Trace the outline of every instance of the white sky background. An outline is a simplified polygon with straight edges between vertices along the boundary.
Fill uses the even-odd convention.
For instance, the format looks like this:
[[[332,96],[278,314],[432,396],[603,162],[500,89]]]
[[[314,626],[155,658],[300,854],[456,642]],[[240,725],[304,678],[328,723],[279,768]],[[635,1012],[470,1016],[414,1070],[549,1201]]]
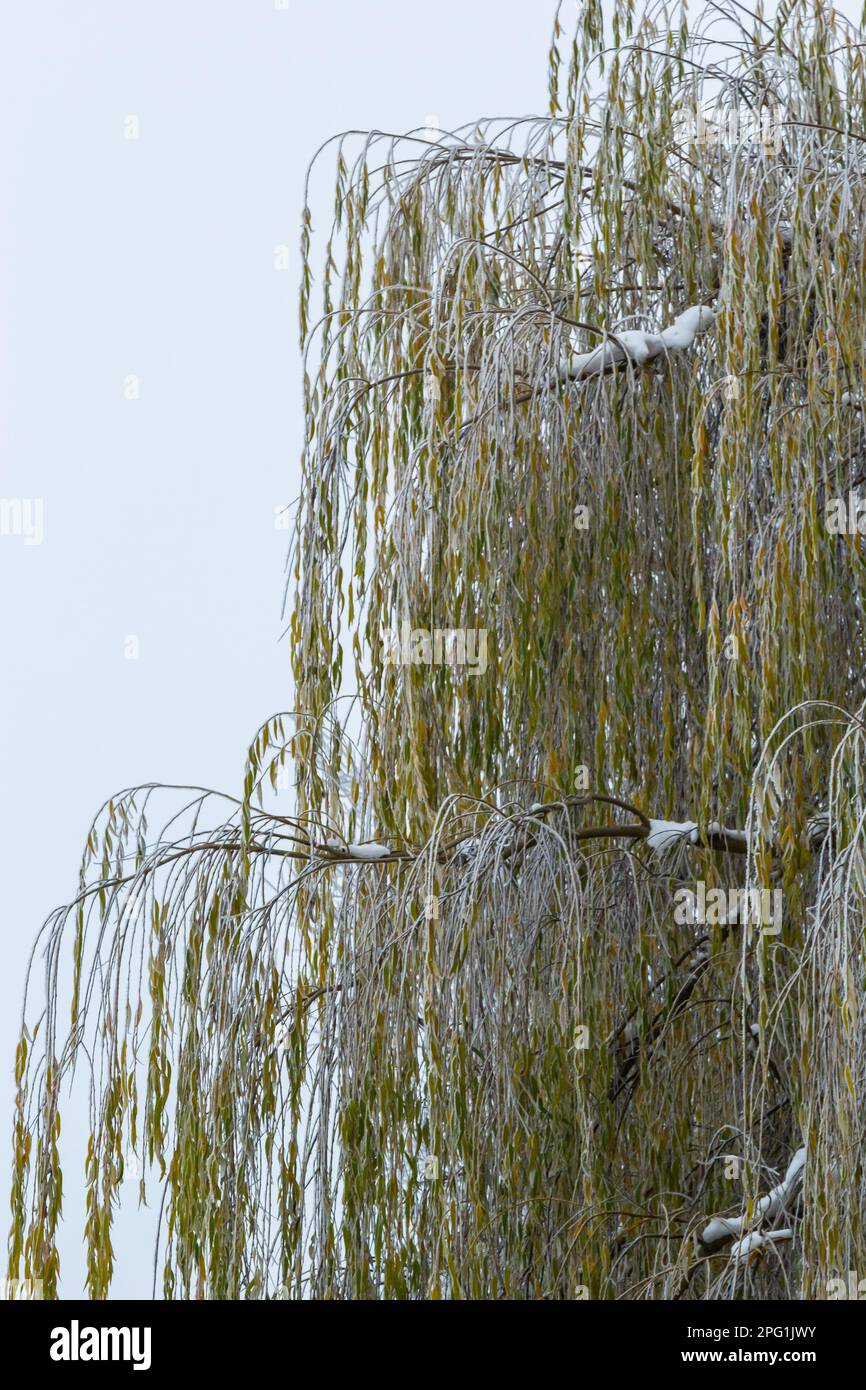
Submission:
[[[266,716],[291,704],[288,645],[279,639],[287,532],[274,529],[274,508],[296,496],[302,431],[297,333],[298,241],[305,164],[322,140],[347,126],[406,130],[433,114],[446,128],[482,115],[544,113],[553,0],[292,0],[281,11],[269,0],[41,0],[0,6],[0,313],[4,327],[0,381],[0,497],[44,499],[44,543],[0,535],[0,589],[4,597],[0,819],[3,957],[0,984],[0,1243],[5,1247],[12,1064],[26,960],[37,929],[51,907],[71,897],[90,817],[112,792],[142,780],[193,783],[239,792],[247,743]],[[118,1236],[115,1296],[149,1297],[152,1252],[145,1229],[124,1210]],[[83,1288],[81,1170],[67,1172],[62,1292],[74,1298]],[[288,272],[274,269],[275,246],[292,250]],[[140,400],[124,400],[124,380],[140,378]],[[140,121],[140,139],[123,138],[128,116]],[[139,660],[124,658],[129,636],[140,641]],[[854,18],[860,0],[837,6]]]
[[[27,955],[45,914],[73,894],[81,851],[92,815],[113,791],[143,781],[197,783],[238,793],[247,744],[265,717],[291,705],[288,644],[279,640],[287,533],[274,528],[274,508],[297,495],[302,427],[297,329],[298,245],[305,165],[322,140],[348,126],[405,130],[434,115],[447,127],[482,115],[544,113],[553,0],[293,0],[281,11],[269,0],[46,0],[16,5],[7,0],[0,10],[0,313],[4,327],[0,375],[0,497],[44,499],[44,540],[40,546],[0,535],[0,591],[3,595],[2,768],[0,803],[3,956],[0,983],[0,1248],[5,1250],[13,1060]],[[115,1296],[149,1297],[152,1251],[145,1231],[124,1211],[117,1241]],[[62,1292],[73,1298],[83,1290],[81,1169],[66,1172]],[[292,253],[288,272],[274,269],[274,247],[285,243]],[[131,114],[141,123],[139,140],[124,139],[124,121]],[[140,399],[124,399],[124,378],[140,377]],[[125,639],[139,638],[139,660],[124,658]]]

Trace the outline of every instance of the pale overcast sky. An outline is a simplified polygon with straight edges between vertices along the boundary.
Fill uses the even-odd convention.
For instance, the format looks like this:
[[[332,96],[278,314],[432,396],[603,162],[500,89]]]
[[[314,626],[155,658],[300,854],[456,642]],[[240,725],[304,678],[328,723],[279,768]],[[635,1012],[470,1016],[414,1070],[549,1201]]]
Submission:
[[[43,543],[0,536],[0,581],[4,596],[0,826],[4,891],[0,1034],[0,1144],[10,1153],[11,1069],[27,953],[44,915],[74,892],[79,857],[92,814],[114,790],[142,781],[185,782],[238,791],[248,741],[267,715],[291,704],[287,644],[279,640],[286,533],[274,528],[274,510],[297,494],[301,426],[297,335],[298,235],[305,164],[322,139],[346,127],[411,128],[432,114],[446,128],[481,115],[544,113],[552,0],[209,0],[51,0],[15,5],[5,0],[0,48],[0,311],[4,325],[0,399],[0,497],[43,499]],[[149,1296],[152,1258],[148,1222],[123,1211],[114,1296]],[[62,1292],[74,1298],[83,1288],[81,1171],[67,1172]],[[275,246],[291,248],[289,270],[275,269]],[[855,16],[859,0],[837,7]]]
[[[14,1056],[26,957],[47,911],[72,895],[89,820],[107,795],[141,781],[185,782],[238,791],[248,742],[266,716],[291,704],[287,643],[279,640],[286,533],[274,528],[274,509],[296,495],[302,430],[297,337],[298,241],[304,170],[318,143],[345,127],[408,129],[433,114],[446,127],[486,114],[545,112],[546,56],[554,6],[546,0],[291,0],[282,8],[270,0],[52,0],[14,5],[5,0],[0,39],[0,310],[4,326],[0,391],[0,496],[44,501],[43,543],[0,536],[0,582],[4,596],[0,826],[4,891],[0,1034],[0,1143],[7,1174]],[[149,1224],[123,1211],[114,1296],[150,1295]],[[67,1172],[62,1292],[74,1298],[83,1288],[81,1170]],[[290,247],[289,271],[275,270],[275,246]]]

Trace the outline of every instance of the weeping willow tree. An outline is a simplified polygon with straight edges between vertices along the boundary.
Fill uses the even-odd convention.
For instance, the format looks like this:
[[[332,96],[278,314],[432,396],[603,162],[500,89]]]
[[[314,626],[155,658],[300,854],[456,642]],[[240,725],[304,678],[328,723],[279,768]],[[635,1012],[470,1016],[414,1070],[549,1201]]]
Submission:
[[[58,1291],[62,1107],[89,1105],[85,1227],[89,1295],[107,1296],[114,1267],[112,1220],[131,1164],[141,1169],[133,1190],[159,1214],[155,1265],[165,1297],[601,1298],[828,1298],[835,1278],[866,1269],[863,1139],[866,876],[866,680],[863,667],[866,572],[857,498],[866,473],[866,77],[862,36],[825,5],[788,0],[771,17],[716,3],[693,25],[683,11],[620,0],[607,33],[599,0],[584,0],[573,37],[555,20],[546,117],[338,140],[331,233],[303,219],[306,440],[291,569],[295,708],[269,719],[252,742],[239,796],[147,786],[116,795],[94,820],[74,901],[48,918],[33,953],[19,1049],[10,1274]]]

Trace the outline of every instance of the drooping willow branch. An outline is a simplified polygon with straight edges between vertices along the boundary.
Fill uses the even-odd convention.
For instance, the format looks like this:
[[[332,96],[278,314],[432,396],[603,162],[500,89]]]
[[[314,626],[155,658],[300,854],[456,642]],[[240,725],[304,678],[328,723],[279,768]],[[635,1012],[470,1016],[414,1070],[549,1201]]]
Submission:
[[[832,532],[825,516],[866,472],[866,152],[857,120],[866,106],[862,36],[826,7],[786,0],[772,22],[723,3],[695,21],[621,0],[606,33],[600,4],[587,0],[567,63],[557,18],[547,115],[427,136],[351,135],[337,141],[334,220],[316,247],[311,210],[304,221],[305,442],[290,575],[295,714],[270,720],[255,739],[238,799],[192,788],[167,812],[157,787],[125,792],[104,806],[88,841],[77,898],[45,923],[31,965],[19,1053],[10,1270],[57,1288],[63,1177],[61,1122],[68,1085],[88,1100],[86,1244],[90,1293],[111,1289],[113,1212],[124,1194],[162,1189],[154,1262],[166,1296],[567,1298],[819,1297],[837,1272],[863,1268],[864,920],[864,563],[859,532]],[[694,1243],[717,1213],[747,1237],[754,1212],[801,1147],[808,1155],[790,1239],[767,1241],[743,1262]],[[389,659],[401,627],[459,634],[481,660]],[[707,899],[780,894],[774,932],[742,910],[698,920]],[[708,142],[694,117],[710,107],[729,134]]]

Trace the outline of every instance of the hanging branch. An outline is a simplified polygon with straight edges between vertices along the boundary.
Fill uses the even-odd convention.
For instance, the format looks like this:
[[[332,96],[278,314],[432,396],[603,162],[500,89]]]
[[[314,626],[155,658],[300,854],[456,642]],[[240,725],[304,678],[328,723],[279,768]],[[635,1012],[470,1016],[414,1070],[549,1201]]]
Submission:
[[[337,166],[333,219],[307,209],[303,226],[304,458],[289,570],[294,711],[271,718],[254,738],[238,797],[196,788],[129,788],[103,806],[86,841],[77,895],[45,921],[30,962],[18,1054],[9,1275],[60,1290],[62,1189],[84,1167],[88,1293],[106,1297],[114,1276],[113,1218],[121,1201],[144,1200],[158,1213],[153,1271],[165,1297],[816,1298],[839,1272],[866,1267],[862,1107],[865,1084],[866,779],[863,548],[853,491],[866,473],[866,170],[864,37],[828,7],[788,0],[772,24],[722,0],[697,18],[618,0],[612,27],[599,0],[586,0],[566,63],[557,19],[546,116],[482,121],[448,133],[349,133],[326,147]],[[86,1107],[87,1151],[70,1152],[69,1105]]]

